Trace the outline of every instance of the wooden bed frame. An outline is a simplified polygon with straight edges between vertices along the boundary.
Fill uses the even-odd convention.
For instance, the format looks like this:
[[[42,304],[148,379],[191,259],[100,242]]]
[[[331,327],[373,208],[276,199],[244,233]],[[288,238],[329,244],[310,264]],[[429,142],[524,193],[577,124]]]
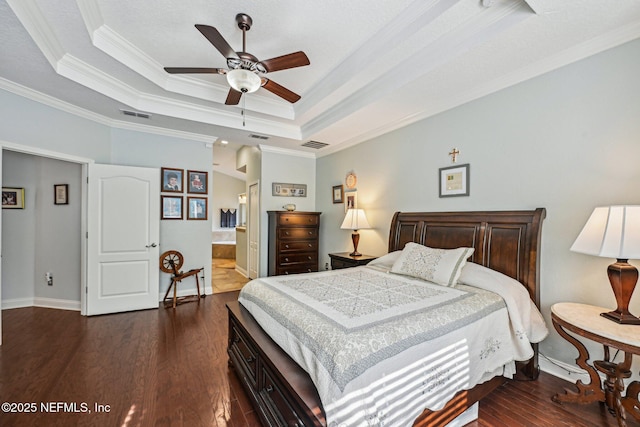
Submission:
[[[534,303],[539,307],[539,269],[541,226],[546,213],[544,207],[531,211],[438,212],[432,213],[408,213],[396,212],[392,220],[389,237],[389,252],[402,249],[407,242],[416,242],[426,246],[447,249],[465,246],[475,248],[471,261],[501,272],[521,282],[528,290]],[[227,304],[229,319],[229,337],[228,346],[229,364],[233,367],[257,412],[264,426],[326,426],[325,417],[318,394],[308,374],[274,343],[245,309],[236,301]],[[467,391],[461,391],[440,411],[424,411],[413,425],[426,426],[445,425],[503,383],[506,379],[502,377],[496,377]],[[527,362],[518,363],[517,379],[535,380],[539,374],[537,345],[534,345],[535,356]]]

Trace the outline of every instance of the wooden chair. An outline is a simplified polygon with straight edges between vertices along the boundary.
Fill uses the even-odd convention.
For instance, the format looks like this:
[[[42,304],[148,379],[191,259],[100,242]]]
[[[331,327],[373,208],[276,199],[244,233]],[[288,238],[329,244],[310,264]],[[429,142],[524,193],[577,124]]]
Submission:
[[[160,257],[160,267],[161,271],[172,275],[170,285],[167,290],[163,299],[166,308],[167,306],[166,300],[172,288],[173,288],[173,301],[172,305],[174,309],[178,303],[177,292],[177,283],[188,277],[194,277],[196,281],[197,291],[197,299],[205,297],[204,291],[201,296],[198,275],[204,268],[192,269],[186,272],[180,271],[184,261],[183,255],[179,252],[174,250],[170,250],[163,253]],[[180,299],[186,298],[185,296]]]

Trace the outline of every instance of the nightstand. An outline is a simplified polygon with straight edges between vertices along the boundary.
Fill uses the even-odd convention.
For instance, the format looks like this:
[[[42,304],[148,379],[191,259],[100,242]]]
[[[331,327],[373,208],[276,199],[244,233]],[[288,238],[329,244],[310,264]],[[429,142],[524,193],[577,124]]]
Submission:
[[[559,403],[588,403],[596,401],[604,402],[611,413],[615,414],[621,427],[626,426],[626,416],[631,415],[640,422],[640,418],[636,409],[639,405],[640,382],[634,381],[627,385],[624,397],[625,385],[623,380],[631,376],[632,355],[640,355],[640,326],[619,324],[601,316],[601,313],[611,311],[601,307],[575,303],[558,303],[551,306],[552,321],[557,332],[578,350],[579,356],[575,362],[590,375],[590,384],[585,384],[579,379],[576,384],[577,391],[566,390],[553,396],[552,400]],[[604,360],[596,360],[589,364],[590,355],[583,343],[579,341],[579,336],[604,345]],[[622,351],[625,359],[618,363],[613,361],[610,356],[610,347]],[[606,379],[602,385],[598,372],[606,374]]]
[[[360,266],[368,264],[371,261],[377,258],[376,256],[362,255],[357,257],[349,255],[351,252],[342,252],[340,253],[330,253],[329,255],[331,259],[331,267],[333,270]]]

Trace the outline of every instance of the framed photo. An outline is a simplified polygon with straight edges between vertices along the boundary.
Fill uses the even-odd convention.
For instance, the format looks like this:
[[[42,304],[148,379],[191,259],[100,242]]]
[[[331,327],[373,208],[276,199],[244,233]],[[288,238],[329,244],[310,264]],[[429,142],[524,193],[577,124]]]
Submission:
[[[161,192],[174,192],[183,193],[183,181],[184,169],[161,168]]]
[[[2,209],[24,209],[24,188],[2,187]]]
[[[161,195],[161,219],[165,220],[176,219],[183,219],[183,205],[182,207],[183,200],[183,196],[169,196]]]
[[[54,187],[54,205],[65,205],[69,204],[68,197],[68,184],[55,184]]]
[[[299,184],[277,183],[272,183],[272,196],[297,197],[307,197],[307,184]]]
[[[333,193],[332,191],[333,197],[333,203],[335,204],[344,202],[344,194],[343,185],[335,185],[337,186],[333,186]]]
[[[208,199],[205,197],[187,197],[188,205],[187,220],[207,220],[208,210]]]
[[[357,209],[357,191],[349,191],[344,193],[345,199],[345,212],[347,212],[349,208],[350,209]]]
[[[453,166],[439,169],[439,197],[446,197],[469,196],[469,186],[470,182],[469,169],[469,164],[465,164],[461,165]]]
[[[208,173],[200,171],[195,171],[187,170],[187,177],[188,193],[204,194],[208,193],[207,185],[208,181]]]

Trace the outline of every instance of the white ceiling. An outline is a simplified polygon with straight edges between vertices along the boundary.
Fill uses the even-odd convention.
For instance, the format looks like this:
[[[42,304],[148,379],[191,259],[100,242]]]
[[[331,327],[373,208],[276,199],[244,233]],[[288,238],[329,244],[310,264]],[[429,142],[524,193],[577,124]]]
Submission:
[[[0,87],[114,126],[143,129],[211,143],[223,138],[231,143],[225,148],[214,144],[214,170],[232,173],[234,152],[239,146],[262,144],[311,152],[323,156],[615,46],[640,37],[640,1],[636,0],[283,0],[276,1],[164,0],[87,0],[67,1],[33,0],[0,0]],[[242,33],[234,19],[239,11],[252,16],[253,25],[246,35],[246,50],[262,60],[301,50],[311,59],[309,66],[269,73],[267,77],[302,96],[294,105],[263,89],[245,96],[238,106],[223,105],[229,88],[224,75],[168,75],[162,67],[226,67],[226,60],[193,25],[203,24],[215,27],[235,50],[242,51]],[[310,140],[325,142],[330,146],[317,150],[300,146]],[[151,119],[124,116],[122,109],[150,113]],[[269,140],[250,139],[249,134],[268,136]],[[241,111],[244,102],[244,124]]]

